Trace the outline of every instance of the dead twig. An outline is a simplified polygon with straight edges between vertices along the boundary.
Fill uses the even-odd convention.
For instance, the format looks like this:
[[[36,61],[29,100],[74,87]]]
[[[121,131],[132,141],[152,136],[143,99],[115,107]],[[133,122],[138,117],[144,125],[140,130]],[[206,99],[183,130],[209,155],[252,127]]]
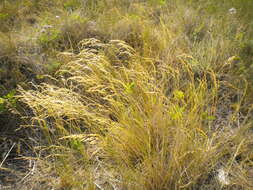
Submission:
[[[0,169],[1,168],[3,164],[8,157],[10,153],[16,144],[17,143],[13,143],[13,144],[5,156],[3,160],[0,165]]]

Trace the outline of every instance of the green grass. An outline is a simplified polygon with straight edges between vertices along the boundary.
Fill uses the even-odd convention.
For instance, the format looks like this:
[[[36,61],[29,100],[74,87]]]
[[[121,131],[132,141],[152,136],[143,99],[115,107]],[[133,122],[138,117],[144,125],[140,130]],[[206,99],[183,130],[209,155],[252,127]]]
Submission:
[[[4,92],[0,99],[0,115],[7,101],[18,103],[8,111],[19,111],[33,140],[30,147],[34,152],[37,165],[35,174],[21,179],[22,188],[64,189],[147,190],[196,189],[253,189],[252,114],[252,83],[252,20],[253,4],[250,0],[216,1],[191,0],[163,1],[137,1],[130,2],[126,0],[88,1],[70,0],[58,1],[27,1],[23,0],[18,2],[4,1],[0,7],[1,39],[0,60],[3,65],[0,69],[1,88]],[[12,88],[17,90],[16,97],[7,95]],[[5,79],[14,75],[12,84]],[[236,13],[228,12],[235,7]]]

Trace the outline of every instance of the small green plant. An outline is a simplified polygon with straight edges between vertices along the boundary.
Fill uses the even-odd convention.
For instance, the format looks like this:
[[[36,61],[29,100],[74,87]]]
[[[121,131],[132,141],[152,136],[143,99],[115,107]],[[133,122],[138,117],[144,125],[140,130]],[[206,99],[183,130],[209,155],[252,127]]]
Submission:
[[[166,4],[166,0],[149,0],[147,1],[151,3],[151,5],[156,5],[165,6]]]
[[[75,150],[78,151],[82,152],[84,150],[84,146],[82,142],[78,139],[71,139],[70,142],[70,147]]]
[[[53,61],[49,63],[45,66],[49,73],[55,73],[53,72],[57,71],[57,69],[61,66],[59,65],[63,64],[57,61]]]
[[[16,104],[17,100],[15,96],[16,92],[17,91],[13,90],[11,91],[6,95],[2,97],[0,97],[0,113],[3,112],[7,111],[8,109],[8,108],[12,107],[12,108],[16,107]]]
[[[61,34],[59,30],[54,28],[47,28],[49,29],[44,29],[46,30],[42,32],[38,39],[39,43],[43,46],[45,47],[49,47],[51,45],[60,38],[60,34]]]
[[[5,106],[4,103],[5,105],[5,100],[2,98],[0,98],[0,113],[4,111],[5,110]]]
[[[177,120],[179,120],[183,118],[185,109],[184,107],[180,107],[179,105],[174,105],[169,111],[169,115],[172,119],[176,121]]]
[[[184,94],[185,93],[179,90],[175,90],[173,94],[175,99],[178,100],[183,100],[185,96]]]
[[[8,13],[0,13],[0,20],[2,20],[6,19],[9,15]]]
[[[133,82],[130,83],[125,86],[125,92],[128,94],[132,94],[135,87],[135,83]]]
[[[63,4],[65,9],[72,11],[81,6],[81,4],[80,0],[69,0]]]

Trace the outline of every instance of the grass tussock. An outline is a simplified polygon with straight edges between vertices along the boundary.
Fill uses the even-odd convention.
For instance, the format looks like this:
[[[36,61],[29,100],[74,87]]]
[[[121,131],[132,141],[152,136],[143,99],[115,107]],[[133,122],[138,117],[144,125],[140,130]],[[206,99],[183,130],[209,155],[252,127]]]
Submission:
[[[51,84],[41,84],[34,90],[25,91],[21,89],[21,100],[33,110],[34,115],[32,119],[43,131],[49,139],[51,152],[50,157],[58,158],[55,166],[61,182],[59,186],[66,188],[91,189],[95,186],[103,188],[124,189],[152,189],[209,188],[217,189],[222,187],[217,176],[220,169],[225,170],[229,175],[229,185],[248,189],[252,186],[251,177],[247,172],[252,162],[250,125],[242,122],[234,115],[240,126],[234,129],[228,126],[220,126],[222,130],[215,129],[216,113],[219,100],[217,94],[219,84],[214,73],[209,73],[209,80],[205,75],[196,82],[191,65],[181,62],[176,68],[163,63],[157,66],[154,60],[141,57],[136,54],[131,47],[121,41],[114,41],[104,44],[95,39],[81,41],[80,54],[64,53],[59,55],[66,61],[55,75],[56,86]],[[239,182],[238,178],[243,179],[246,183]],[[187,79],[187,85],[180,84]],[[90,187],[91,180],[95,182]],[[121,55],[130,55],[127,58]],[[83,179],[81,183],[79,176]],[[114,54],[114,59],[110,58]],[[169,91],[169,95],[164,94]],[[82,175],[92,175],[86,177]]]

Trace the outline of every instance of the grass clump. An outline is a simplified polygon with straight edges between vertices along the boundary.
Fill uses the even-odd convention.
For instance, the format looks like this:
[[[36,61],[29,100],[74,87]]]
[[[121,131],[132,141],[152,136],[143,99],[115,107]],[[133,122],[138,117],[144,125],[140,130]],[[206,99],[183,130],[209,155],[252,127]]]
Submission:
[[[50,155],[56,159],[56,171],[60,168],[71,173],[65,173],[70,179],[66,180],[62,174],[58,173],[62,187],[85,189],[94,188],[89,186],[91,179],[96,187],[107,188],[145,189],[150,190],[154,189],[205,188],[210,187],[214,189],[221,188],[223,184],[219,184],[216,172],[222,167],[234,177],[228,177],[232,181],[231,185],[246,188],[251,186],[249,175],[240,173],[240,177],[250,183],[244,184],[236,182],[237,170],[249,160],[248,149],[252,141],[246,136],[250,135],[250,124],[240,124],[240,128],[236,128],[232,131],[225,126],[220,125],[221,129],[215,129],[216,110],[211,108],[218,107],[219,98],[217,94],[219,84],[214,73],[210,73],[211,77],[208,82],[205,75],[195,82],[191,65],[182,62],[176,68],[163,63],[156,65],[154,60],[141,57],[132,52],[132,48],[120,41],[115,41],[105,44],[93,39],[81,42],[80,54],[66,53],[60,54],[66,62],[55,75],[57,86],[50,84],[44,84],[37,86],[38,90],[21,91],[20,99],[33,110],[34,116],[32,120],[39,125],[49,139],[52,151]],[[118,52],[122,50],[132,56],[123,59]],[[92,176],[78,184],[80,175]],[[118,46],[114,46],[113,51],[107,51],[117,42]],[[117,60],[109,58],[114,53]],[[174,82],[167,86],[170,79]],[[187,85],[180,85],[187,80]],[[169,95],[163,93],[169,90]],[[250,162],[245,166],[250,168]],[[234,124],[229,121],[231,128]],[[158,76],[162,72],[165,76]],[[62,167],[65,162],[69,163]],[[78,173],[75,167],[79,168]],[[239,117],[234,119],[239,121]],[[244,135],[247,130],[248,135]],[[240,159],[236,160],[239,155]]]

